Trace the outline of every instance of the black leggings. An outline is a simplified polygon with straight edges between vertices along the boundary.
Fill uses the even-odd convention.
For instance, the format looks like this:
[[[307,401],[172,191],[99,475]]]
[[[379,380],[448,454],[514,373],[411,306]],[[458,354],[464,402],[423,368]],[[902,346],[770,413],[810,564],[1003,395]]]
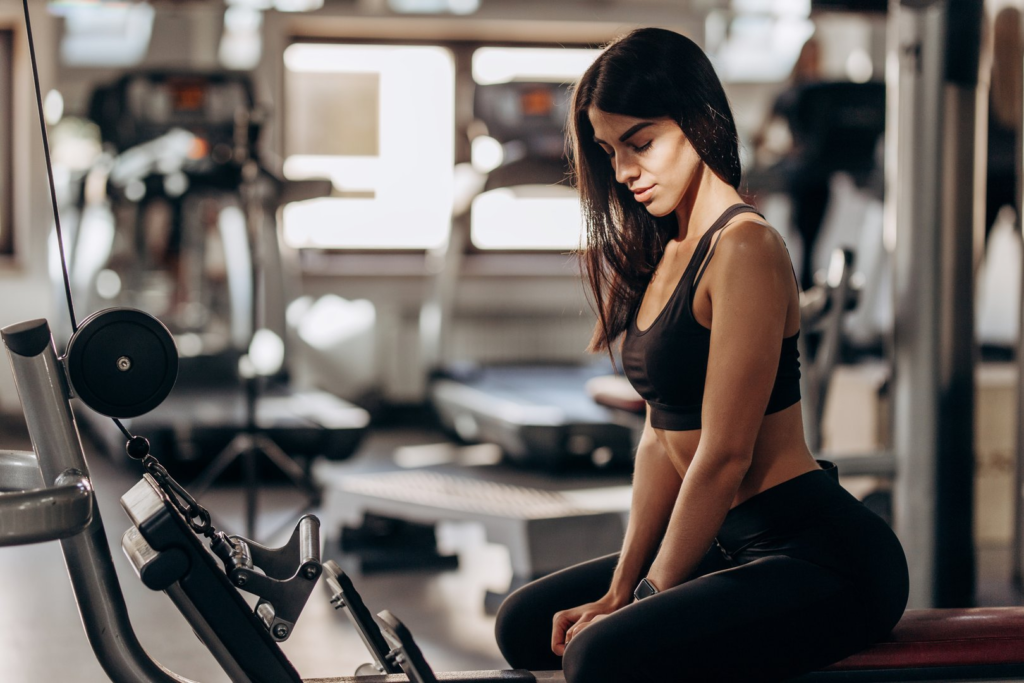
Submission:
[[[838,484],[832,471],[814,470],[766,490],[730,510],[714,544],[686,582],[625,607],[586,628],[570,642],[563,659],[550,652],[553,613],[597,600],[607,592],[618,557],[614,554],[577,565],[538,580],[513,593],[502,606],[495,625],[498,644],[507,661],[515,668],[564,671],[568,683],[626,683],[634,681],[778,681],[821,668],[856,652],[886,636],[904,613],[908,595],[908,571],[902,547],[890,527]]]

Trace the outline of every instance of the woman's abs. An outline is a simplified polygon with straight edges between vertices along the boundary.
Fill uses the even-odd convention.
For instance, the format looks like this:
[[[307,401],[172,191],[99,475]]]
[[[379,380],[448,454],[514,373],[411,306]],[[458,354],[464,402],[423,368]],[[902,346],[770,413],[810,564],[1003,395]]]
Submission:
[[[750,497],[801,474],[820,468],[804,442],[801,407],[799,402],[782,411],[765,417],[755,443],[750,465],[730,507],[734,507]],[[679,431],[661,430],[655,429],[656,437],[683,478],[697,453],[701,430]]]

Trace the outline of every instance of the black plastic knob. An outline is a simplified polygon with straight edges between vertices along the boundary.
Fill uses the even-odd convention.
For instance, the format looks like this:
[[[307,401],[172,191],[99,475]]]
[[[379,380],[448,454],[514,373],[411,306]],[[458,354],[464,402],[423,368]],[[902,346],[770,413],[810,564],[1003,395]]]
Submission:
[[[150,443],[145,437],[139,436],[134,436],[126,443],[126,450],[129,457],[137,460],[141,460],[150,453]]]

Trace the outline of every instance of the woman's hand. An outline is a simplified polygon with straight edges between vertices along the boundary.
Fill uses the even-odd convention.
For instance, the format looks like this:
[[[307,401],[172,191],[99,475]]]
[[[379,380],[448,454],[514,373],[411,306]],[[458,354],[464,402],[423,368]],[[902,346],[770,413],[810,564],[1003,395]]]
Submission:
[[[600,600],[556,613],[553,618],[552,645],[552,652],[558,656],[562,656],[569,642],[587,626],[607,616],[627,604],[610,596],[605,596]]]

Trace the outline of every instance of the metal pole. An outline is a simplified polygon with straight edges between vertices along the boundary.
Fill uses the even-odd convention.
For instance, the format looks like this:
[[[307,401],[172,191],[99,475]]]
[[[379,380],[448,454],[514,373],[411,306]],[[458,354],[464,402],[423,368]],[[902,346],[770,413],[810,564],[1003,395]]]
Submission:
[[[910,607],[960,607],[974,604],[973,500],[974,369],[973,270],[976,246],[974,129],[982,5],[981,0],[903,0],[892,5],[890,59],[897,60],[898,86],[889,101],[898,130],[887,142],[896,157],[896,176],[887,178],[886,202],[897,202],[886,218],[895,220],[894,449],[898,459],[895,504],[896,529],[907,552],[911,582]]]
[[[1024,589],[1024,278],[1022,278],[1019,292],[1020,322],[1015,359],[1018,368],[1017,401],[1016,464],[1014,482],[1014,514],[1012,564],[1012,583],[1019,590]],[[1024,192],[1024,150],[1022,130],[1024,122],[1017,120],[1015,127],[1015,152],[1017,185],[1015,189],[1017,211],[1015,228],[1018,232],[1018,239],[1024,239],[1021,232],[1024,221],[1022,215]],[[1017,85],[1024,91],[1024,82]],[[1024,36],[1018,36],[1018,40],[1024,41]]]

